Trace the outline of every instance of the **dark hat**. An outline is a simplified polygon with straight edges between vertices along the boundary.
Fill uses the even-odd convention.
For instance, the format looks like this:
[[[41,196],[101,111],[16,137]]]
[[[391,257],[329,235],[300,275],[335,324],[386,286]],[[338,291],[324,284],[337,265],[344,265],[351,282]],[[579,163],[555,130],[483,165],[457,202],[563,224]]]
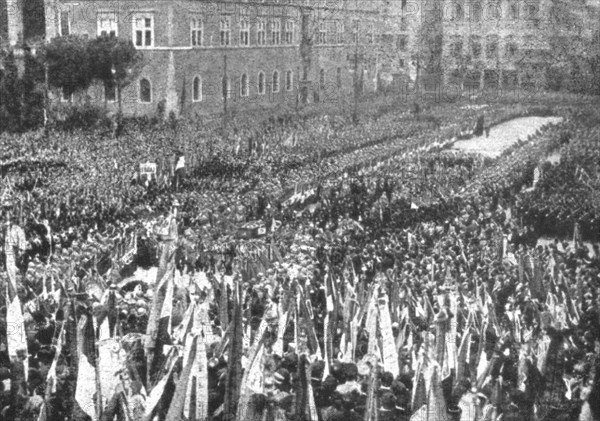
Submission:
[[[389,387],[393,384],[392,383],[394,380],[393,374],[390,372],[383,372],[380,377],[381,377],[381,382],[382,386]]]
[[[342,370],[345,378],[348,380],[356,379],[358,376],[358,368],[356,364],[354,363],[344,363],[342,367]]]
[[[385,409],[389,410],[393,410],[394,409],[396,404],[396,400],[393,394],[389,392],[385,392],[381,397],[380,400],[380,406]]]
[[[37,356],[39,362],[48,365],[52,363],[54,359],[54,352],[50,349],[46,348],[42,348],[38,351]]]

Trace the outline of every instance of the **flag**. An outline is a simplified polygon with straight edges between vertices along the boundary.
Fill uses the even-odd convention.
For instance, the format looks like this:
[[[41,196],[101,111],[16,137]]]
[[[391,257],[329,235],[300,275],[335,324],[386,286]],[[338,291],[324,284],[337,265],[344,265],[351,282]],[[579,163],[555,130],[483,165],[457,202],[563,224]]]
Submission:
[[[56,385],[57,375],[56,370],[59,358],[62,353],[62,349],[64,337],[65,330],[64,329],[64,325],[61,324],[60,328],[60,332],[57,341],[55,349],[55,353],[53,361],[48,371],[47,376],[47,394],[56,393]]]
[[[378,290],[378,286],[375,286],[370,299],[369,304],[367,311],[367,316],[365,328],[366,328],[368,335],[368,353],[371,354],[377,355],[377,346],[378,342],[377,337],[377,330],[378,314],[376,300]]]
[[[166,369],[163,375],[151,391],[146,402],[146,406],[144,415],[144,419],[151,419],[153,412],[163,395],[163,393],[174,368],[179,358],[177,348],[173,347],[168,353],[165,367]]]
[[[574,249],[576,249],[580,247],[582,241],[580,231],[579,225],[577,222],[574,224],[573,239],[573,245]]]
[[[172,278],[175,267],[174,254],[169,247],[165,246],[161,254],[160,265],[157,275],[157,281],[154,287],[154,295],[147,326],[145,347],[147,362],[147,374],[148,384],[152,384],[155,379],[156,370],[155,355],[162,355],[162,344],[158,340],[164,341],[165,338],[159,337],[160,327],[158,323],[162,312],[163,305],[165,301],[165,294],[163,291],[164,284]]]
[[[19,353],[24,357],[23,362],[25,365],[25,376],[27,376],[28,369],[27,358],[27,340],[21,303],[17,294],[16,287],[9,281],[7,284],[7,314],[6,318],[7,334],[7,350],[11,361],[15,361],[19,360]]]
[[[393,374],[394,378],[399,375],[400,370],[397,349],[394,343],[394,339],[390,314],[387,300],[387,296],[386,294],[382,300],[380,300],[379,307],[380,329],[382,337],[383,359],[385,370]]]
[[[159,335],[162,333],[164,337],[162,338],[170,342],[170,340],[166,337],[170,338],[172,331],[171,322],[173,306],[174,288],[174,276],[171,276],[167,281],[167,289],[162,306],[160,315],[159,320]],[[177,269],[173,268],[172,275],[175,275],[175,270]]]
[[[457,382],[465,377],[466,371],[469,366],[471,346],[471,328],[473,321],[473,313],[469,312],[467,323],[462,335],[461,342],[457,354],[456,380]]]
[[[195,356],[191,356],[194,360],[191,370],[190,377],[187,386],[183,411],[184,419],[190,419],[193,408],[196,420],[203,420],[207,418],[208,402],[208,369],[206,351],[206,343],[203,339],[201,333],[195,335],[197,343],[196,352]]]
[[[220,326],[229,326],[228,303],[229,305],[228,298],[228,285],[224,276],[221,283],[220,296],[219,314]]]
[[[446,419],[446,405],[442,390],[440,374],[439,375],[440,368],[438,365],[434,365],[431,375],[431,385],[428,393],[427,410],[427,421],[437,421]]]
[[[233,287],[233,316],[231,332],[229,336],[230,340],[228,359],[228,364],[224,404],[224,411],[227,415],[236,413],[239,399],[240,387],[242,380],[242,369],[241,360],[243,352],[243,325],[242,321],[243,309],[241,299],[240,287],[237,281]]]
[[[277,339],[272,349],[273,354],[281,356],[283,355],[283,340],[284,334],[288,324],[289,318],[289,311],[283,312],[283,308],[281,303],[279,303],[279,313],[280,315],[278,323]]]
[[[251,396],[256,393],[262,393],[263,389],[263,366],[262,362],[264,353],[264,348],[262,338],[261,336],[253,349],[249,359],[249,366],[245,371],[242,380],[236,420],[241,421],[248,419],[258,419],[253,410],[253,406],[249,404]]]
[[[190,337],[190,340],[186,342],[184,350],[184,365],[176,386],[175,392],[171,401],[165,420],[168,421],[178,421],[182,419],[183,410],[185,403],[185,397],[187,390],[193,364],[194,364],[196,352],[198,344],[198,337]]]
[[[128,251],[124,254],[120,260],[122,264],[127,265],[131,263],[137,253],[137,236],[135,232],[132,235],[132,239],[130,243],[130,247]]]
[[[97,420],[97,412],[95,408],[94,397],[97,393],[97,381],[95,363],[96,365],[95,346],[95,336],[93,333],[93,326],[90,334],[90,326],[88,316],[83,315],[78,322],[77,341],[78,339],[78,366],[75,399],[83,411],[94,420]]]
[[[429,342],[424,342],[419,354],[415,377],[413,383],[413,388],[411,398],[411,407],[418,412],[419,409],[427,405],[427,389],[425,379],[425,356],[428,351],[427,348]]]
[[[367,396],[367,400],[364,421],[377,421],[378,417],[378,404],[377,383],[379,375],[378,370],[378,365],[376,364],[372,367],[370,375],[370,380],[368,386]]]

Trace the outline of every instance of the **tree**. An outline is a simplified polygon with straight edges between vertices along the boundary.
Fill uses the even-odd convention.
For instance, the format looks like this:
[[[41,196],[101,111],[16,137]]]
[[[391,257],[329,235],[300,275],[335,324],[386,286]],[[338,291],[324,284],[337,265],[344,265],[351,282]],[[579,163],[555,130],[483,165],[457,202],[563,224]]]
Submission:
[[[0,73],[0,130],[18,131],[21,127],[21,112],[22,108],[20,91],[21,89],[21,82],[18,74],[18,70],[13,52],[11,50],[2,61],[2,69]]]
[[[142,53],[135,49],[132,41],[113,37],[103,42],[109,42],[111,46],[109,60],[111,64],[112,81],[117,87],[117,94],[119,102],[119,113],[121,112],[122,104],[122,93],[123,89],[136,79],[142,68],[143,58]]]
[[[44,90],[43,86],[45,77],[43,64],[33,55],[29,49],[26,48],[24,60],[24,72],[21,80],[23,109],[23,114],[22,123],[24,129],[29,129],[37,127],[43,122],[44,116],[43,112],[44,108]]]
[[[71,36],[59,37],[52,39],[52,41],[44,46],[42,55],[48,71],[48,82],[50,86],[62,90],[65,96],[69,96],[76,92],[85,91],[91,84],[93,80],[93,73],[88,46],[88,40],[81,36]]]

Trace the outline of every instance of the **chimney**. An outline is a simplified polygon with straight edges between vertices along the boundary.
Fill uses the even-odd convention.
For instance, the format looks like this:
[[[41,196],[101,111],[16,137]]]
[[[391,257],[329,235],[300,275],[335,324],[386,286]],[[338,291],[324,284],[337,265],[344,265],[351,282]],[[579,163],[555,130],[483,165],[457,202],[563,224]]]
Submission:
[[[22,4],[22,0],[6,0],[7,11],[8,31],[8,38],[10,46],[14,46],[21,42],[23,38],[23,25]]]

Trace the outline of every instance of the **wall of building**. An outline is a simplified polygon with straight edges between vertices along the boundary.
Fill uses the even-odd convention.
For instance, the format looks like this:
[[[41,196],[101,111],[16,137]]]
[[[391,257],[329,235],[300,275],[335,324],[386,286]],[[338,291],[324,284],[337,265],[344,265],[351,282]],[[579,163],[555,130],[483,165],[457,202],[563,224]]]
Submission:
[[[160,102],[164,101],[168,112],[192,114],[208,114],[221,111],[224,107],[222,82],[225,75],[230,81],[230,94],[227,108],[234,110],[247,107],[276,107],[283,103],[293,105],[298,101],[300,85],[307,86],[307,101],[349,101],[352,96],[356,67],[365,72],[364,85],[366,91],[377,88],[377,74],[383,63],[383,51],[390,51],[390,46],[383,48],[374,47],[383,38],[376,35],[381,32],[380,17],[375,2],[363,2],[369,8],[359,7],[363,3],[345,1],[324,7],[317,4],[279,4],[224,2],[202,2],[190,1],[176,2],[147,0],[134,3],[91,0],[78,3],[59,2],[54,9],[55,34],[68,33],[94,37],[99,33],[99,18],[114,14],[116,35],[136,40],[133,23],[136,17],[153,18],[153,46],[140,48],[144,58],[144,66],[139,78],[150,81],[152,88],[152,100],[149,104],[140,102],[139,81],[135,81],[122,92],[123,110],[129,114],[143,114],[155,112]],[[277,21],[280,26],[279,44],[273,44],[269,26],[265,35],[267,39],[266,45],[258,45],[258,27],[261,19],[269,23]],[[202,19],[202,45],[192,45],[191,28],[192,19]],[[220,27],[223,16],[230,19],[230,45],[221,46]],[[242,20],[249,23],[249,45],[243,45],[240,33]],[[103,88],[92,88],[87,94],[92,101],[103,102]],[[194,80],[198,76],[202,81],[202,98],[194,98]],[[286,22],[293,23],[293,39],[291,43],[286,42]],[[258,90],[258,74],[265,73],[266,84],[263,94]],[[248,82],[247,96],[242,96],[241,75],[246,75]],[[355,22],[359,22],[359,43],[354,43],[353,30]],[[273,73],[279,72],[279,91],[273,90]],[[286,86],[286,72],[292,72],[292,87]],[[353,60],[355,51],[360,51],[360,62],[357,67]],[[303,32],[303,14],[306,18]],[[107,107],[117,107],[116,102]]]

